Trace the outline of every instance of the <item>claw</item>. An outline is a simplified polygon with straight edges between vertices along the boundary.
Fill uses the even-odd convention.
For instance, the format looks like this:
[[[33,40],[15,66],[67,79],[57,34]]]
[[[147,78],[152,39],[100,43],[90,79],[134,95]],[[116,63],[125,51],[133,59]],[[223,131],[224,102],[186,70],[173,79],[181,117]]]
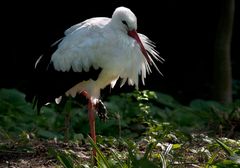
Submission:
[[[95,106],[96,111],[98,115],[98,116],[100,119],[101,120],[105,122],[108,118],[107,114],[108,112],[106,107],[101,100],[98,100],[97,104]]]

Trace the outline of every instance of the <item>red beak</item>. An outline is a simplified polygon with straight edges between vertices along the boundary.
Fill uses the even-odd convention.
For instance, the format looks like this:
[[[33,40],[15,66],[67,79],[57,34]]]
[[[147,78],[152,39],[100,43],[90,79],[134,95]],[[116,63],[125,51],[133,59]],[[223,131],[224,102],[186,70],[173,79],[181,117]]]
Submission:
[[[145,57],[148,62],[151,63],[151,62],[146,50],[143,45],[136,31],[137,30],[130,30],[132,31],[128,31],[128,35],[135,39],[139,45],[141,49],[141,51]]]

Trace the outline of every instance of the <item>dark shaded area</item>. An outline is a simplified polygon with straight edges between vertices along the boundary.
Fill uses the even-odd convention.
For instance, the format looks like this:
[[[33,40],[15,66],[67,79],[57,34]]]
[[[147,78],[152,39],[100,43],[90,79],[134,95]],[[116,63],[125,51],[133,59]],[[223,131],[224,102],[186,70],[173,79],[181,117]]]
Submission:
[[[62,37],[64,31],[72,25],[91,17],[102,16],[106,16],[110,17],[115,8],[122,5],[130,8],[136,15],[138,19],[138,31],[146,35],[156,43],[157,49],[165,60],[164,64],[159,63],[159,68],[164,75],[163,77],[154,71],[152,75],[147,77],[146,85],[140,89],[149,89],[171,94],[184,103],[195,98],[211,99],[210,90],[212,89],[213,69],[213,51],[217,21],[220,12],[218,1],[179,1],[175,0],[167,1],[132,1],[130,2],[117,0],[108,2],[98,1],[100,2],[85,1],[83,5],[80,1],[58,1],[55,3],[41,1],[25,2],[7,2],[1,7],[7,9],[1,12],[1,30],[1,42],[0,71],[1,79],[0,87],[5,87],[9,88],[14,87],[24,90],[28,81],[32,74],[35,61],[49,46],[57,40]],[[232,57],[233,79],[240,79],[240,73],[238,66],[240,62],[239,51],[240,38],[239,29],[240,31],[239,13],[240,3],[236,0],[236,12],[234,26],[232,48]],[[129,87],[126,86],[119,91],[129,90]],[[114,89],[112,93],[117,92],[119,89]]]

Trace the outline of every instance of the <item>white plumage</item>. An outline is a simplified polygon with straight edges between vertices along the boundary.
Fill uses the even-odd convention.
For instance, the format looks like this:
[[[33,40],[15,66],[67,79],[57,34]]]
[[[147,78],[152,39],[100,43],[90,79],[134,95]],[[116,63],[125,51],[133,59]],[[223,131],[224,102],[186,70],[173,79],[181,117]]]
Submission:
[[[97,69],[101,67],[102,71],[96,81],[92,80],[82,81],[67,91],[66,95],[74,96],[78,93],[85,91],[94,99],[98,99],[100,95],[100,90],[110,84],[113,88],[118,79],[122,78],[121,86],[127,81],[129,85],[135,85],[137,89],[139,81],[138,78],[141,74],[141,79],[144,85],[144,80],[151,71],[150,64],[153,64],[158,71],[159,71],[154,61],[161,61],[163,60],[154,48],[155,47],[152,41],[145,35],[138,33],[139,38],[143,46],[134,38],[130,36],[129,31],[137,31],[137,19],[133,12],[127,8],[123,7],[119,7],[114,12],[111,18],[100,17],[92,18],[71,27],[65,31],[65,36],[52,56],[51,60],[56,70],[65,72],[71,69],[75,72],[88,71],[91,66]],[[144,54],[144,50],[146,50]]]
[[[124,7],[119,7],[114,12],[111,19],[102,17],[92,18],[71,27],[65,31],[65,36],[54,44],[50,49],[38,59],[35,65],[36,75],[33,79],[33,83],[30,88],[25,100],[33,102],[33,106],[39,111],[43,105],[54,100],[59,103],[63,94],[74,97],[79,93],[86,97],[88,101],[88,112],[91,137],[96,143],[95,118],[96,111],[100,118],[105,120],[107,111],[105,106],[99,98],[101,89],[105,88],[109,84],[113,88],[119,78],[121,78],[121,86],[127,82],[130,85],[135,85],[138,89],[139,81],[139,76],[141,76],[141,80],[143,84],[147,74],[151,73],[151,66],[153,66],[160,72],[154,61],[163,61],[156,50],[152,41],[146,36],[137,32],[137,19],[133,12],[129,9]],[[94,149],[93,153],[96,157],[96,152]],[[56,45],[57,49],[55,50]]]

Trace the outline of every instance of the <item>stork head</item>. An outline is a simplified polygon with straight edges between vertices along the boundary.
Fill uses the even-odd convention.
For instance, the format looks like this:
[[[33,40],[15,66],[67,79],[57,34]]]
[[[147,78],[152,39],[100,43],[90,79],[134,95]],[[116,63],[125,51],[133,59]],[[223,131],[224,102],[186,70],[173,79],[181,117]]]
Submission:
[[[120,29],[127,32],[129,30],[137,30],[137,19],[135,15],[130,9],[123,7],[120,7],[116,8],[112,16],[112,21],[116,23],[113,23]]]
[[[134,13],[129,9],[125,7],[119,7],[117,8],[116,8],[112,16],[112,21],[116,27],[117,28],[123,31],[127,34],[132,38],[134,38],[139,45],[142,53],[145,57],[148,62],[151,63],[149,56],[141,40],[138,35],[137,30],[137,19]]]

